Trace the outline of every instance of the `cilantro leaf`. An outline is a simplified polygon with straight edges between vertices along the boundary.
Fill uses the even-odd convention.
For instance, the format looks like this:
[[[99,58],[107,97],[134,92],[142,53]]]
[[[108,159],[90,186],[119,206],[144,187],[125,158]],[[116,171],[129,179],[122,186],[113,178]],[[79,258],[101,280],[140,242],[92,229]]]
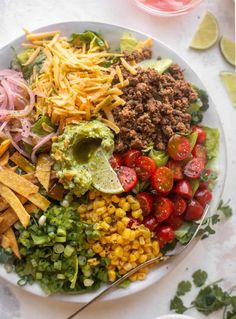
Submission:
[[[225,203],[224,204],[223,200],[221,200],[218,207],[218,210],[222,212],[226,218],[227,218],[231,217],[233,213],[232,209],[229,205],[229,203],[228,205],[229,201]]]
[[[174,310],[176,313],[183,314],[188,308],[184,306],[183,301],[177,296],[176,296],[171,300],[170,305],[170,310]]]
[[[193,280],[194,283],[196,287],[200,287],[204,285],[208,276],[206,272],[200,269],[196,271],[195,271],[192,276]]]
[[[182,296],[184,295],[191,290],[192,286],[191,282],[189,281],[182,281],[178,284],[177,291],[177,296]]]

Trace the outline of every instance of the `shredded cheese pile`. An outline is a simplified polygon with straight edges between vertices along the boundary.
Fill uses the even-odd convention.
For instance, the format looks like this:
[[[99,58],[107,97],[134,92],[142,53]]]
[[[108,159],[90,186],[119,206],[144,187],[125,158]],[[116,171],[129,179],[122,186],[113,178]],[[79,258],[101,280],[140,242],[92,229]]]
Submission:
[[[117,133],[119,132],[119,128],[115,125],[111,110],[116,107],[126,103],[120,96],[122,93],[122,88],[128,85],[128,81],[124,80],[119,66],[112,68],[105,68],[99,65],[108,56],[122,55],[107,52],[106,50],[99,47],[87,48],[85,43],[81,47],[77,47],[68,42],[66,38],[61,37],[59,32],[55,32],[35,34],[31,33],[26,34],[26,39],[30,42],[24,45],[35,49],[26,64],[31,63],[37,56],[42,49],[45,54],[46,60],[40,73],[38,74],[33,74],[32,85],[32,89],[37,96],[36,107],[38,117],[41,113],[49,115],[53,123],[58,124],[61,132],[65,126],[71,123],[76,123],[82,120],[89,120],[92,116],[99,117],[99,111],[103,110],[107,119],[101,119]],[[115,85],[111,84],[116,73],[119,79],[119,83]]]

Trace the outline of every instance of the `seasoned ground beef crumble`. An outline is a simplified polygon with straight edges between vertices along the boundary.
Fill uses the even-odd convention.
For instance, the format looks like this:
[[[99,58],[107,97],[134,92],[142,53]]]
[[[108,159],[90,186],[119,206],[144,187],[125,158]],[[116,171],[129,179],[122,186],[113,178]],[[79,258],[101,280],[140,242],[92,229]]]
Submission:
[[[136,75],[131,75],[121,64],[120,66],[124,78],[129,80],[129,85],[123,89],[123,93],[122,97],[127,103],[123,106],[118,107],[113,110],[114,119],[116,123],[120,128],[120,133],[116,136],[115,145],[116,151],[121,152],[131,148],[139,149],[143,149],[153,142],[156,149],[165,150],[169,138],[175,133],[185,134],[189,132],[190,128],[191,115],[187,111],[188,106],[197,99],[197,93],[193,90],[191,86],[184,78],[183,72],[178,65],[174,64],[169,68],[167,73],[161,75],[155,70],[150,68],[145,70],[138,66]],[[151,57],[150,49],[140,52],[135,51],[131,54],[125,54],[126,61],[131,62],[133,61],[137,62]],[[118,83],[118,77],[113,80]]]

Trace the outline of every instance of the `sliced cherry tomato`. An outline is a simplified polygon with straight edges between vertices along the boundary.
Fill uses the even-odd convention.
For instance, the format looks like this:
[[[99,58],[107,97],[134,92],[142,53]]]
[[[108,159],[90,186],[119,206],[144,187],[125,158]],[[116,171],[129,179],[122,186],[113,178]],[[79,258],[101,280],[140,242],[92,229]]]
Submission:
[[[136,161],[136,165],[135,169],[138,176],[142,181],[146,181],[147,180],[152,176],[155,171],[156,167],[155,161],[152,159],[146,156],[139,156]]]
[[[153,208],[154,201],[153,196],[152,194],[145,192],[140,192],[136,197],[136,198],[139,202],[142,210],[143,211],[143,215],[145,216],[151,213],[151,212]]]
[[[123,159],[121,155],[122,154],[114,153],[112,157],[111,157],[109,161],[113,169],[117,168],[123,165]]]
[[[125,192],[129,192],[131,190],[137,185],[138,181],[137,175],[134,169],[124,166],[120,166],[117,171],[117,175],[123,188]]]
[[[201,173],[204,168],[204,164],[201,160],[197,158],[193,158],[185,165],[184,170],[184,174],[188,177],[193,179],[197,179],[199,178]]]
[[[192,188],[190,182],[188,180],[184,179],[185,180],[178,181],[174,187],[173,192],[177,193],[179,195],[184,198],[188,199],[192,198]]]
[[[156,235],[157,239],[161,241],[162,243],[166,243],[171,241],[176,238],[175,237],[175,236],[173,228],[170,226],[162,226],[156,233]]]
[[[137,159],[141,156],[141,152],[139,150],[131,149],[124,153],[123,157],[124,161],[124,164],[129,167],[134,168],[135,168]]]
[[[181,197],[179,196],[175,196],[172,200],[174,206],[173,213],[174,215],[179,216],[183,214],[185,212],[187,205],[186,201]]]
[[[181,227],[184,222],[184,221],[183,217],[179,216],[174,216],[176,215],[171,214],[167,220],[164,222],[166,223],[170,226],[175,230]]]
[[[197,158],[201,160],[204,164],[205,165],[207,161],[207,157],[206,150],[205,146],[204,146],[200,144],[196,144],[192,151],[192,155]]]
[[[174,180],[180,180],[184,178],[184,176],[182,170],[182,166],[180,162],[178,161],[177,161],[172,160],[168,161],[167,165],[171,170],[173,172],[173,176]]]
[[[185,217],[185,219],[190,221],[193,220],[197,220],[201,218],[203,214],[204,210],[203,206],[195,199],[191,199],[186,210]]]
[[[192,128],[192,132],[197,132],[198,134],[197,139],[197,143],[201,144],[205,143],[206,139],[206,131],[204,131],[201,127],[197,126],[193,126]]]
[[[158,223],[156,219],[153,215],[149,215],[145,217],[143,221],[143,223],[150,231],[154,231],[157,227],[159,223]]]
[[[190,154],[191,153],[190,149],[190,145],[189,141],[186,137],[182,136],[176,134],[171,137],[168,142],[168,152],[171,158],[175,160],[183,160],[187,158]]]
[[[198,189],[194,196],[203,207],[205,207],[205,205],[209,203],[212,199],[212,193],[207,189]]]
[[[154,211],[153,213],[157,221],[158,222],[160,223],[165,220],[172,214],[173,210],[173,205],[172,201],[168,198],[164,197],[162,197],[158,199],[154,206]]]
[[[151,184],[154,190],[158,191],[157,192],[166,194],[172,189],[173,185],[173,172],[167,167],[158,167],[155,172],[151,178]]]

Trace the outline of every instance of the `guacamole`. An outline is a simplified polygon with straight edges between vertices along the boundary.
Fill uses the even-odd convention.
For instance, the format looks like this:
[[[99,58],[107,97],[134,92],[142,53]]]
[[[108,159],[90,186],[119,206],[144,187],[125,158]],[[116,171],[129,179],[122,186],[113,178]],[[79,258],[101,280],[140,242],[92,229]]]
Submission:
[[[114,149],[114,136],[111,130],[103,123],[97,120],[91,121],[84,121],[74,125],[68,125],[63,132],[52,145],[52,157],[56,160],[54,167],[57,176],[63,184],[65,188],[70,190],[77,196],[82,196],[85,192],[89,190],[92,184],[92,176],[89,170],[89,161],[91,157],[98,148],[102,149],[107,158],[110,158]]]

